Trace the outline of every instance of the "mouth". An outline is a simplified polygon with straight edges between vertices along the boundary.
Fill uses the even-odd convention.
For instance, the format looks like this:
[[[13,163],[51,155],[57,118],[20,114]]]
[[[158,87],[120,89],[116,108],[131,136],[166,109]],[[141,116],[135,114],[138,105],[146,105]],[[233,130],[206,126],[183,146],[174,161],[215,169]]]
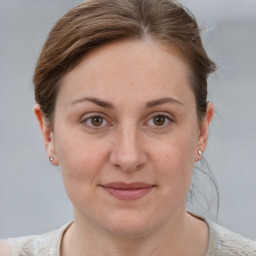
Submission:
[[[138,199],[147,195],[151,190],[155,188],[155,185],[150,184],[146,183],[137,182],[133,183],[115,182],[111,183],[109,183],[101,186],[104,190],[114,197],[121,200],[133,200]]]

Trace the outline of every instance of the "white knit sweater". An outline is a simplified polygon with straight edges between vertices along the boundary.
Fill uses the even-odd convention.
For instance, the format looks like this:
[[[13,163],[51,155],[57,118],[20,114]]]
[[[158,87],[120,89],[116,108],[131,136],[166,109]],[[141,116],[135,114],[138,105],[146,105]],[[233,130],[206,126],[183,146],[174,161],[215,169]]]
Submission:
[[[209,242],[208,249],[206,255],[207,256],[256,256],[256,242],[250,240],[245,238],[222,227],[205,218],[204,221],[208,224],[209,228]],[[61,227],[60,229],[52,231],[42,235],[24,236],[26,237],[12,238],[8,239],[12,249],[13,256],[60,256],[60,245],[63,233],[70,226],[72,222]]]

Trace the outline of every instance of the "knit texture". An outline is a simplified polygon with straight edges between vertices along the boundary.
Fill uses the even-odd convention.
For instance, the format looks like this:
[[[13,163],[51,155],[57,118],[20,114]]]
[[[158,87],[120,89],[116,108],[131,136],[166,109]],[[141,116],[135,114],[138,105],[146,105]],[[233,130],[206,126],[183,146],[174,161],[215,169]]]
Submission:
[[[208,224],[209,228],[209,242],[207,251],[206,256],[256,256],[256,242],[249,240],[216,224],[208,219],[204,218],[202,219]],[[24,236],[25,237],[12,238],[8,239],[12,249],[13,256],[60,256],[60,245],[63,234],[68,227],[73,223],[71,222],[61,227],[60,229],[52,231],[42,235]]]
[[[206,255],[207,256],[256,256],[256,242],[253,241],[243,237],[242,236],[231,231],[221,226],[216,224],[208,219],[204,219],[207,224],[208,224],[209,228],[209,240],[208,249]]]
[[[50,232],[40,235],[36,235],[26,236],[15,238],[9,238],[8,241],[12,249],[12,256],[59,256],[60,254],[60,245],[62,238],[63,235],[65,231],[72,223],[72,222],[69,223],[64,225],[59,229],[54,230]]]

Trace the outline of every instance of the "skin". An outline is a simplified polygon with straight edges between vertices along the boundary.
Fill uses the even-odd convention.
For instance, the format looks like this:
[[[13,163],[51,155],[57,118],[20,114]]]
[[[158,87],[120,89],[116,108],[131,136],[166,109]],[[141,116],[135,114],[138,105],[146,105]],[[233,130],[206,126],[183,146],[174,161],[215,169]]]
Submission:
[[[193,171],[194,162],[201,158],[197,150],[205,151],[208,137],[208,128],[213,115],[213,105],[208,103],[207,113],[202,122],[198,123],[195,99],[189,80],[189,70],[183,58],[175,48],[150,41],[123,41],[109,44],[92,51],[70,72],[62,80],[56,103],[54,129],[50,130],[44,119],[38,104],[33,108],[43,135],[45,146],[48,156],[54,156],[53,165],[60,165],[65,189],[74,207],[75,221],[65,233],[61,248],[61,255],[158,255],[205,255],[208,241],[208,227],[204,222],[186,213],[185,205],[186,197]],[[109,182],[143,182],[155,186],[146,195],[135,200],[120,200],[107,193],[101,186]],[[95,115],[100,118],[92,119]]]
[[[0,255],[3,256],[10,256],[12,255],[10,245],[9,245],[7,240],[0,240]]]

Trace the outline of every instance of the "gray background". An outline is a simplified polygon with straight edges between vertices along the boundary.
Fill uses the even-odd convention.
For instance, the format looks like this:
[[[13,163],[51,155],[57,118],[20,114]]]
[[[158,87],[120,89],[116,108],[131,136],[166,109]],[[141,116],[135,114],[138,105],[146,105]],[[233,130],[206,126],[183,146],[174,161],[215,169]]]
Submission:
[[[35,63],[43,43],[49,30],[59,17],[63,15],[66,11],[80,2],[68,0],[0,0],[0,178],[0,237],[5,237],[44,232],[59,226],[72,218],[72,208],[66,196],[63,188],[59,169],[51,166],[45,153],[40,132],[32,111],[34,103],[33,94],[33,86],[31,80]],[[218,63],[218,72],[210,77],[209,84],[209,99],[215,103],[217,114],[214,119],[211,128],[209,144],[205,156],[211,169],[216,177],[220,193],[220,208],[218,222],[225,226],[250,238],[256,240],[256,188],[255,184],[256,176],[255,160],[256,156],[256,109],[255,104],[256,88],[255,84],[256,68],[256,1],[252,0],[235,1],[231,0],[183,0],[182,2],[192,11],[199,21],[200,26],[206,27],[203,37],[208,54]]]

